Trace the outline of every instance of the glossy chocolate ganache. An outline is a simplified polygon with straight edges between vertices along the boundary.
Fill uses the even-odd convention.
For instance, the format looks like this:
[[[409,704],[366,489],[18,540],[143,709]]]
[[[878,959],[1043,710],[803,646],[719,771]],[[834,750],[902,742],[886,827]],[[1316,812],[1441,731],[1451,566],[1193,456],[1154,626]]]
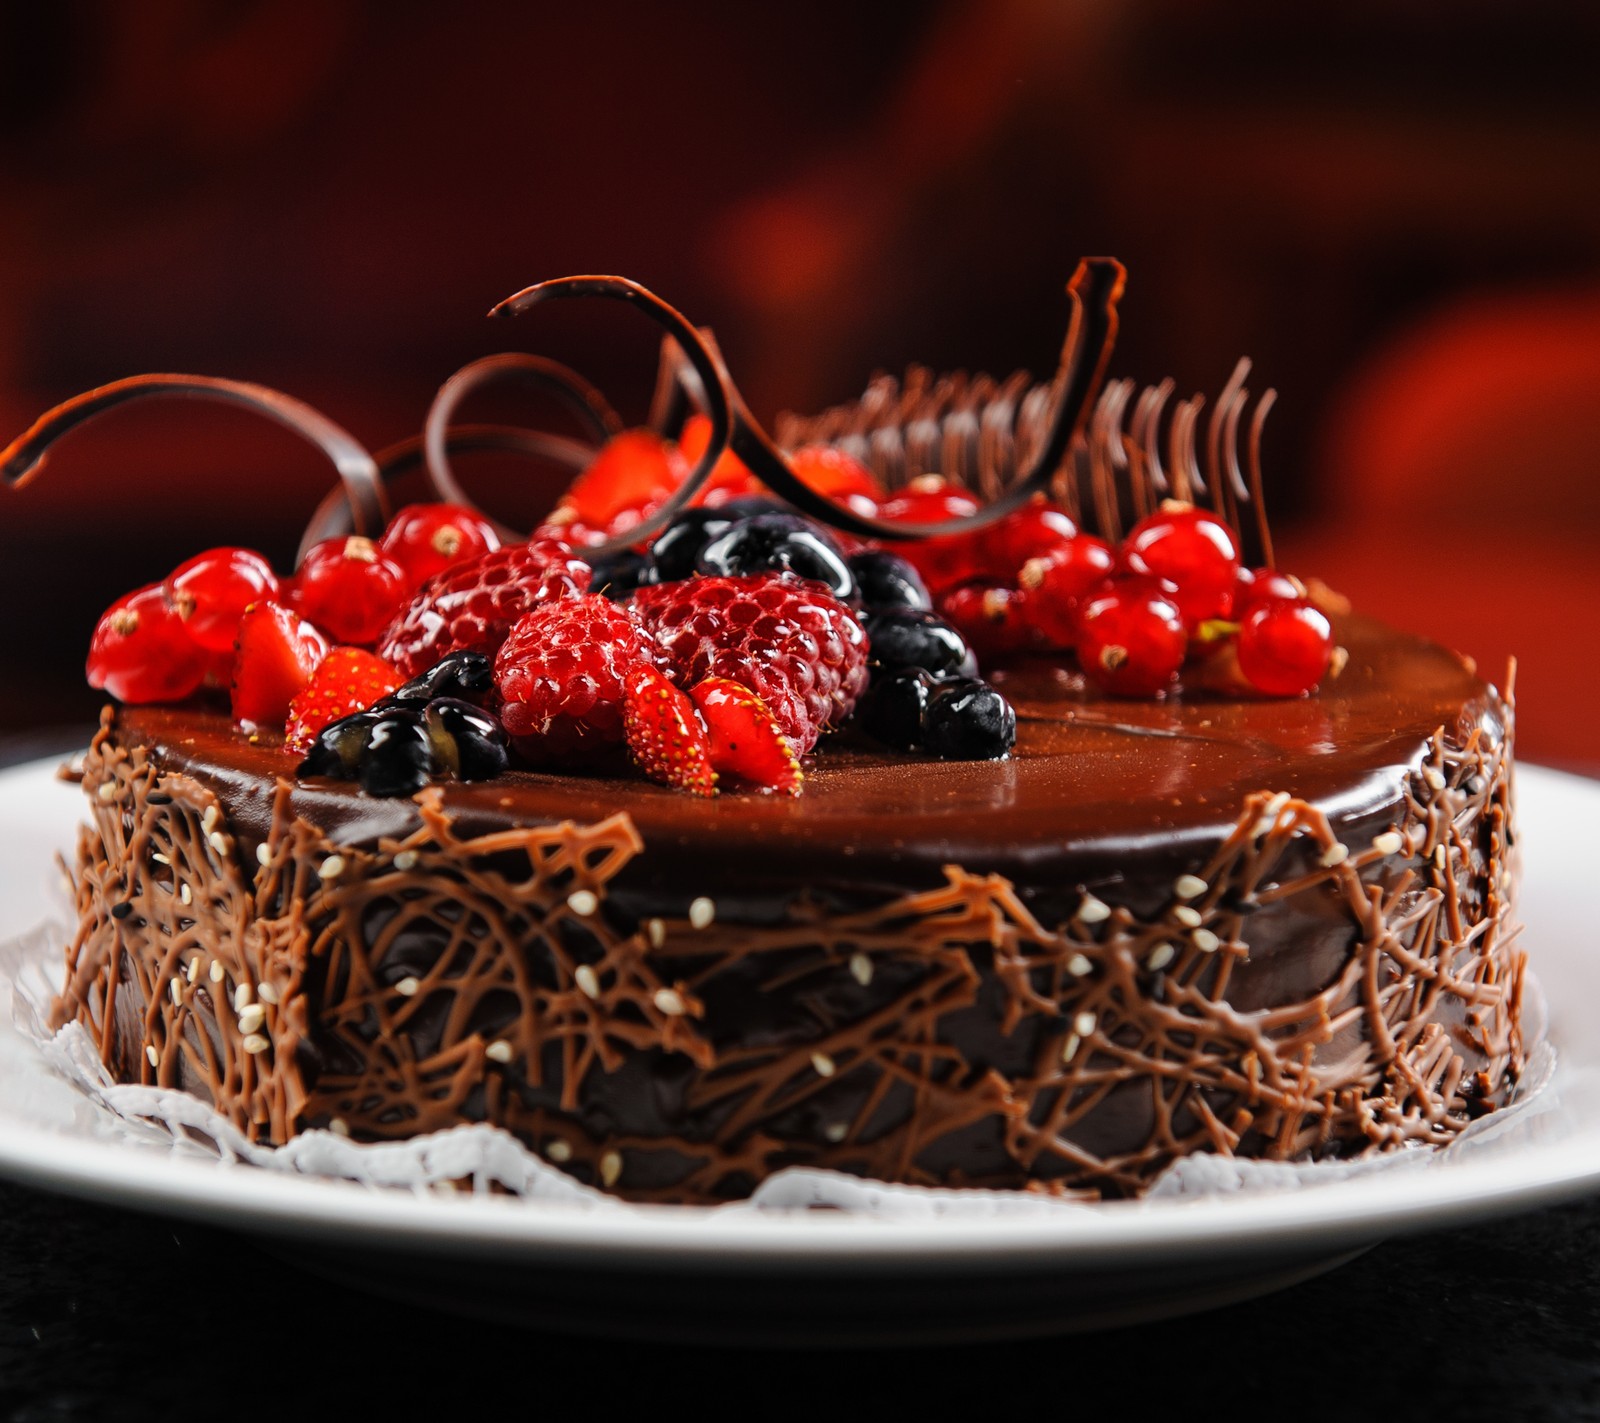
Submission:
[[[1518,1027],[1523,957],[1514,935],[1509,706],[1455,654],[1359,617],[1336,621],[1349,663],[1312,698],[1105,699],[1063,666],[1038,660],[994,674],[1019,714],[1016,754],[1003,762],[941,763],[834,742],[816,753],[803,797],[690,798],[637,780],[518,772],[479,785],[440,784],[411,799],[373,799],[348,782],[299,780],[272,735],[247,739],[219,712],[187,706],[111,709],[82,769],[90,809],[76,870],[80,925],[57,1018],[85,1023],[118,1078],[183,1088],[208,1099],[257,1140],[280,1142],[309,1127],[383,1140],[480,1120],[500,1124],[573,1175],[639,1200],[703,1202],[739,1197],[785,1165],[818,1165],[889,1181],[1129,1195],[1192,1150],[1287,1160],[1448,1139],[1510,1094],[1524,1058]]]

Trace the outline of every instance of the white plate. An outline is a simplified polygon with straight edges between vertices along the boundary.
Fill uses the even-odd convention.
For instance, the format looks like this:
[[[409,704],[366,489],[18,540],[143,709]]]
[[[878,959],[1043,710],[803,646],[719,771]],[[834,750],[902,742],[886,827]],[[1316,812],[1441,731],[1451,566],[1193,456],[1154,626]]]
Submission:
[[[419,1195],[186,1160],[107,1138],[87,1100],[45,1069],[33,1046],[7,1024],[0,1025],[0,1173],[53,1191],[251,1231],[316,1268],[435,1305],[577,1329],[671,1338],[858,1342],[1039,1333],[1171,1314],[1260,1292],[1328,1267],[1386,1237],[1553,1202],[1600,1188],[1600,938],[1593,909],[1600,852],[1600,783],[1524,766],[1518,776],[1527,948],[1551,1003],[1550,1032],[1559,1056],[1551,1084],[1499,1131],[1456,1150],[1449,1170],[1393,1171],[1297,1189],[992,1218],[867,1219],[835,1212],[754,1213],[667,1207],[600,1213],[496,1198]],[[53,780],[54,761],[0,772],[0,937],[19,932],[52,910],[52,858],[73,843],[81,793]]]

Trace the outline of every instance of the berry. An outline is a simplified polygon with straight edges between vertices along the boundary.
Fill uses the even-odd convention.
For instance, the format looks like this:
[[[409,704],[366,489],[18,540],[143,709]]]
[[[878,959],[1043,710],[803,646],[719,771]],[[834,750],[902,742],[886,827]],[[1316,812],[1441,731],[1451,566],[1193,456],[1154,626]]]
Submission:
[[[354,779],[358,774],[370,729],[394,709],[390,708],[354,713],[328,724],[317,733],[296,771],[297,777],[328,777],[338,779]]]
[[[1253,687],[1266,695],[1287,697],[1299,695],[1315,687],[1329,667],[1333,651],[1332,627],[1326,615],[1304,599],[1272,599],[1257,604],[1244,618],[1238,637],[1237,652],[1240,670]]]
[[[796,450],[789,458],[790,467],[801,482],[816,492],[867,517],[873,517],[888,495],[865,465],[842,451],[826,445],[810,445]]]
[[[726,500],[757,492],[763,487],[756,477],[731,449],[725,448],[714,465],[707,480],[698,493],[696,502],[713,506]],[[688,418],[679,436],[678,447],[687,467],[692,468],[700,459],[710,443],[711,423],[709,416],[697,413]]]
[[[1174,597],[1188,629],[1206,621],[1230,616],[1241,562],[1236,536],[1223,521],[1212,514],[1174,501],[1136,524],[1122,544],[1122,561],[1127,571],[1159,578],[1175,585]]]
[[[1299,600],[1305,598],[1305,589],[1298,579],[1269,568],[1255,569],[1241,568],[1238,575],[1233,608],[1233,618],[1241,622],[1249,611],[1258,604],[1269,599]]]
[[[440,698],[450,698],[478,702],[485,701],[494,688],[492,661],[482,653],[454,652],[446,656],[433,666],[394,690],[384,701],[384,705],[407,704],[425,705]]]
[[[366,646],[376,642],[402,605],[411,586],[402,567],[380,551],[373,541],[358,535],[319,542],[308,551],[297,572],[296,607],[301,614],[343,644]]]
[[[306,685],[292,698],[286,724],[284,750],[301,756],[308,751],[322,728],[353,713],[367,709],[395,690],[400,680],[393,668],[371,653],[359,648],[337,647],[319,662]]]
[[[281,598],[279,581],[265,557],[249,549],[225,547],[208,550],[181,564],[166,580],[165,591],[194,642],[209,652],[232,654],[240,620],[249,604],[264,599],[277,600]]]
[[[897,750],[910,750],[922,743],[923,720],[931,690],[938,684],[934,676],[919,668],[907,668],[879,676],[864,695],[856,713],[855,722],[867,736]]]
[[[284,726],[293,699],[305,688],[318,664],[329,654],[329,642],[315,626],[279,603],[267,600],[249,606],[240,622],[232,688],[233,719],[244,726]]]
[[[962,679],[941,684],[931,691],[923,721],[923,741],[927,749],[940,758],[970,760],[998,759],[1009,753],[1016,740],[1016,715],[1009,701],[996,690],[980,680]]]
[[[1029,560],[1020,568],[1019,585],[1031,595],[1028,601],[1029,620],[1051,646],[1070,647],[1076,643],[1078,631],[1078,611],[1084,597],[1106,581],[1115,569],[1115,556],[1108,544],[1092,536],[1080,535],[1057,547],[1052,553]]]
[[[824,585],[837,599],[846,600],[854,594],[854,581],[844,561],[827,538],[801,518],[780,514],[766,514],[734,523],[705,546],[697,559],[696,570],[709,576],[728,577],[760,573],[788,573]]]
[[[894,551],[916,566],[930,590],[936,594],[955,584],[980,575],[983,570],[975,534],[967,533],[953,536],[914,540],[894,545]],[[939,523],[976,514],[979,506],[971,496],[935,475],[917,479],[881,506],[880,517],[892,523]]]
[[[389,797],[412,795],[424,788],[432,777],[433,751],[431,739],[418,714],[410,709],[396,708],[375,714],[367,729],[365,745],[358,762],[358,776],[363,790],[372,796]]]
[[[1142,579],[1117,578],[1085,601],[1080,612],[1077,652],[1085,673],[1101,688],[1118,695],[1140,697],[1159,695],[1170,688],[1184,659],[1188,643],[1177,602],[1157,585]]]
[[[908,667],[920,668],[937,676],[955,673],[962,668],[970,654],[966,642],[956,630],[935,615],[908,609],[889,609],[865,615],[863,623],[870,645],[870,658],[874,668],[898,669]]]
[[[561,510],[570,510],[577,522],[595,529],[605,529],[625,511],[641,511],[658,504],[676,489],[689,471],[681,451],[648,429],[633,429],[613,436],[598,452],[589,466],[574,480],[561,501]]]
[[[435,770],[447,772],[464,781],[492,779],[505,771],[508,764],[507,736],[502,725],[492,714],[469,702],[447,697],[428,702],[423,713],[423,725],[429,736]]]
[[[661,648],[668,672],[680,686],[692,686],[710,676],[739,682],[761,698],[799,755],[810,750],[823,730],[847,719],[867,681],[867,636],[847,608],[821,587],[783,574],[739,577],[705,577],[640,589],[633,605]]]
[[[623,727],[628,749],[635,762],[649,779],[696,795],[715,796],[717,776],[713,767],[710,737],[693,702],[647,662],[640,661],[627,675],[624,686]]]
[[[991,583],[977,582],[961,585],[945,593],[940,600],[940,616],[958,631],[983,665],[1026,651],[1033,643],[1035,634],[1028,606],[1029,596],[1024,590]]]
[[[560,539],[539,539],[524,545],[507,546],[444,572],[425,584],[385,631],[377,646],[378,654],[397,667],[404,676],[415,677],[453,651],[474,651],[493,657],[516,621],[535,608],[554,600],[575,598],[588,590],[591,574],[589,566],[574,555],[570,546]]]
[[[625,679],[638,665],[652,660],[650,640],[634,623],[626,611],[598,594],[557,600],[534,609],[517,622],[495,656],[495,678],[501,702],[500,719],[519,750],[528,760],[547,762],[585,755],[622,743]]]
[[[896,554],[881,550],[867,549],[849,556],[847,565],[856,584],[858,601],[869,611],[891,608],[904,608],[931,612],[932,600],[920,575],[914,566]]]
[[[671,582],[692,576],[701,553],[708,543],[732,526],[737,517],[726,510],[696,507],[682,511],[657,537],[649,553],[650,582]]]
[[[151,585],[118,599],[101,617],[92,636],[86,666],[89,686],[104,690],[117,699],[130,704],[181,700],[198,690],[207,673],[211,660],[190,636],[184,621],[160,585]]]
[[[393,516],[380,542],[381,552],[404,570],[411,589],[446,569],[497,549],[501,542],[492,523],[475,510],[453,503],[423,503],[404,506]]]
[[[605,559],[590,559],[592,590],[614,601],[625,601],[639,587],[650,581],[654,581],[648,555],[634,550],[622,550]]]
[[[800,795],[804,779],[799,760],[784,733],[762,700],[741,684],[721,678],[709,678],[695,685],[689,694],[709,733],[711,766],[719,773],[734,776],[762,789],[788,795]]]
[[[1075,538],[1077,529],[1067,512],[1039,497],[977,532],[975,541],[984,572],[994,581],[1011,583],[1030,559],[1049,556]]]

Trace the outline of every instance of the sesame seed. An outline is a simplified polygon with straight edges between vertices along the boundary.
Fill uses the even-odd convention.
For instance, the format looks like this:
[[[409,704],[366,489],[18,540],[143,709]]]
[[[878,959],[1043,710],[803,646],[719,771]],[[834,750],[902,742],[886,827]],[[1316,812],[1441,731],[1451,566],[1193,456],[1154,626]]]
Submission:
[[[1435,847],[1433,857],[1435,865],[1441,869],[1445,869],[1447,862],[1447,850],[1445,845],[1442,843]]]
[[[1399,852],[1404,843],[1403,838],[1398,831],[1389,831],[1376,836],[1371,843],[1374,850],[1383,855],[1391,855]]]
[[[834,1060],[826,1054],[820,1052],[816,1052],[811,1055],[811,1064],[818,1075],[825,1078],[833,1077],[837,1069]]]
[[[1081,953],[1076,953],[1069,960],[1067,964],[1068,972],[1078,977],[1084,977],[1093,971],[1092,961],[1085,955]]]
[[[504,1040],[497,1040],[488,1044],[485,1049],[485,1056],[492,1061],[504,1064],[513,1061],[514,1050],[511,1044]]]
[[[172,1000],[175,1005],[182,1006],[182,978],[174,977],[169,982],[169,989]]]
[[[597,975],[592,965],[582,964],[576,970],[574,976],[576,985],[583,994],[591,999],[598,999],[601,991],[601,986]]]
[[[270,864],[271,856],[271,851],[269,845],[265,842],[260,842],[256,848],[256,857],[259,865],[265,867]]]
[[[1422,772],[1423,779],[1428,786],[1435,791],[1442,791],[1446,785],[1446,780],[1443,774],[1436,768],[1428,765]]]
[[[208,835],[208,842],[213,850],[220,855],[227,854],[227,843],[221,832],[213,831]]]
[[[236,1012],[241,1012],[251,1001],[253,995],[249,982],[242,982],[235,988],[232,998],[233,1004]]]
[[[397,982],[394,986],[396,992],[404,997],[414,997],[419,991],[421,986],[419,978],[412,976],[406,976]]]
[[[252,1033],[243,1038],[241,1045],[245,1052],[252,1055],[259,1054],[267,1050],[270,1045],[266,1037],[258,1033]]]
[[[1091,924],[1101,922],[1107,919],[1111,912],[1108,906],[1092,894],[1085,894],[1080,903],[1076,916],[1082,923]]]
[[[1185,874],[1178,877],[1174,882],[1174,892],[1177,897],[1184,900],[1194,899],[1204,894],[1209,887],[1208,882],[1198,876],[1191,874]]]
[[[1343,863],[1348,859],[1349,853],[1348,847],[1342,843],[1336,842],[1327,849],[1320,858],[1319,863],[1326,868],[1332,868]]]
[[[545,1148],[545,1154],[549,1160],[559,1163],[563,1163],[571,1159],[572,1149],[569,1143],[564,1140],[558,1138],[550,1141]]]
[[[848,1123],[831,1123],[824,1128],[824,1135],[827,1141],[836,1144],[843,1141],[848,1134]]]
[[[1199,912],[1190,906],[1181,905],[1174,908],[1172,912],[1173,919],[1183,926],[1191,928],[1198,927],[1202,922],[1202,917]]]
[[[569,895],[567,901],[568,906],[573,912],[581,917],[593,916],[599,906],[598,896],[592,891],[587,889],[579,889]]]
[[[704,929],[710,926],[715,919],[716,907],[712,899],[702,896],[693,900],[689,906],[688,913],[689,923],[696,929]]]
[[[191,889],[188,882],[180,883],[179,892],[181,901],[186,905],[191,904],[193,898]]]
[[[165,854],[155,851],[151,851],[151,860],[159,864],[165,865],[170,867],[172,861]]]
[[[328,1124],[328,1129],[332,1134],[347,1139],[351,1134],[350,1128],[344,1119],[340,1117],[332,1117]]]
[[[1096,1015],[1089,1011],[1083,1011],[1078,1014],[1074,1020],[1074,1030],[1081,1037],[1086,1037],[1094,1031],[1097,1022]]]
[[[207,806],[202,816],[202,830],[208,833],[214,829],[219,816],[219,807],[214,803]]]
[[[320,879],[327,880],[337,878],[345,870],[345,862],[342,856],[335,854],[327,857],[319,867],[317,872]]]
[[[212,982],[220,984],[224,979],[226,971],[220,960],[213,960],[209,970],[209,977]]]
[[[602,1157],[599,1164],[600,1173],[603,1184],[609,1187],[615,1184],[619,1179],[622,1172],[623,1162],[620,1153],[613,1150],[605,1153]]]
[[[153,1045],[147,1045],[146,1050],[147,1060],[152,1067],[159,1067],[160,1061],[160,1055],[157,1048]]]
[[[100,784],[97,790],[97,796],[103,803],[108,803],[116,799],[118,794],[118,788],[115,782],[107,781]]]
[[[239,1013],[238,1022],[241,1032],[248,1034],[254,1033],[263,1026],[265,1015],[265,1008],[259,1004],[251,1004]]]
[[[280,996],[277,990],[272,984],[264,982],[257,986],[257,997],[264,1003],[275,1005],[279,1003]]]
[[[403,850],[396,853],[393,858],[394,867],[398,870],[404,872],[412,870],[417,865],[419,857],[414,850]]]
[[[186,977],[188,982],[192,984],[197,980],[201,964],[201,959],[198,955],[190,960],[186,968]]]
[[[653,1001],[658,1010],[667,1016],[678,1016],[686,1013],[686,1005],[681,995],[673,989],[663,988],[656,991],[653,997]]]
[[[666,940],[666,924],[661,918],[652,918],[646,922],[647,939],[653,948],[661,948]]]
[[[861,986],[868,986],[871,982],[875,971],[870,957],[864,953],[857,952],[849,959],[849,968],[852,975]]]
[[[1214,953],[1220,946],[1220,939],[1214,932],[1209,929],[1201,927],[1193,930],[1190,936],[1192,941],[1198,949],[1206,953]]]
[[[1069,1033],[1064,1041],[1061,1054],[1063,1062],[1070,1062],[1076,1054],[1081,1042],[1079,1035],[1075,1033]]]
[[[1153,971],[1158,971],[1172,962],[1176,955],[1176,950],[1170,942],[1163,941],[1155,946],[1146,959],[1146,967]]]

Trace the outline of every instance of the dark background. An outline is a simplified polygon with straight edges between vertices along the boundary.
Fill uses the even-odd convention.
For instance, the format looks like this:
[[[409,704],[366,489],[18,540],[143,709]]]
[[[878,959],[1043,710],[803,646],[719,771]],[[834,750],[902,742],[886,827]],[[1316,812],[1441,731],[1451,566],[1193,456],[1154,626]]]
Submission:
[[[1287,567],[1324,576],[1368,610],[1463,648],[1494,675],[1518,653],[1521,756],[1600,773],[1593,733],[1600,507],[1600,11],[1586,1],[1184,5],[1175,0],[670,5],[149,0],[0,7],[0,425],[8,436],[78,389],[146,369],[260,379],[312,401],[374,448],[416,431],[436,384],[467,359],[513,346],[569,359],[641,415],[653,350],[644,329],[588,306],[491,329],[486,308],[532,280],[611,270],[641,279],[717,333],[743,390],[762,417],[850,397],[878,367],[1051,368],[1063,325],[1062,284],[1080,253],[1117,254],[1132,274],[1114,372],[1215,393],[1240,353],[1281,393],[1266,447]],[[1312,1419],[1376,1410],[1421,1417],[1600,1417],[1600,1228],[1591,1205],[1393,1245],[1288,1294],[1194,1320],[1061,1343],[861,1357],[712,1354],[553,1340],[431,1317],[336,1290],[231,1238],[0,1190],[0,1410],[10,1419],[310,1416],[284,1383],[332,1368],[375,1381],[370,1417],[567,1404],[594,1416],[647,1416],[675,1404],[810,1418],[854,1410],[974,1418],[1017,1409],[1170,1413],[1200,1401]],[[80,666],[94,617],[113,598],[211,543],[248,542],[286,561],[330,473],[290,437],[234,413],[154,405],[113,417],[64,446],[37,484],[0,497],[0,590],[10,674],[0,682],[0,733],[32,733],[93,717]],[[535,507],[549,486],[511,491],[491,468],[484,491]]]

